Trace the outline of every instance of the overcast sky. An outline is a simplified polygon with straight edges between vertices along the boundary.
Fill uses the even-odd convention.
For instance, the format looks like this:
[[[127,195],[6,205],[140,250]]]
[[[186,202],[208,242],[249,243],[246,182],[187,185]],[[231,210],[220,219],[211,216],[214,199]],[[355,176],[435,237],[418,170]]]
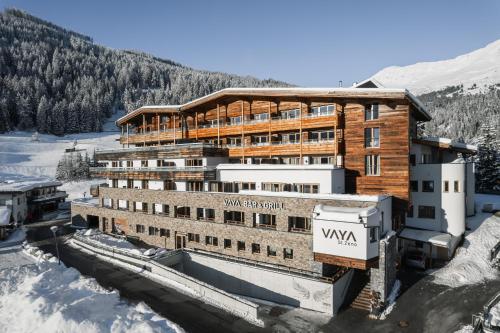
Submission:
[[[79,1],[55,0],[0,0],[0,8],[15,7],[64,27],[91,36],[96,43],[118,49],[131,49],[143,51],[162,58],[167,58],[191,67],[266,78],[270,77],[303,86],[337,86],[340,79],[346,85],[367,78],[386,66],[411,64],[417,62],[447,59],[474,50],[500,38],[500,1],[494,0],[387,1],[383,0],[371,1],[271,1],[252,0],[246,1],[194,1],[190,0],[168,1],[83,0]]]

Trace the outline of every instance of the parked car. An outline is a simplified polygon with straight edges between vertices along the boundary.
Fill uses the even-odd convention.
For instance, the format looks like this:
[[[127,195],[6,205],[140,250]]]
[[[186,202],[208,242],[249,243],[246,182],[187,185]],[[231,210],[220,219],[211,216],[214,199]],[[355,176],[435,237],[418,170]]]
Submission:
[[[406,254],[406,264],[409,266],[424,269],[426,269],[427,257],[426,253],[414,251],[411,251]]]

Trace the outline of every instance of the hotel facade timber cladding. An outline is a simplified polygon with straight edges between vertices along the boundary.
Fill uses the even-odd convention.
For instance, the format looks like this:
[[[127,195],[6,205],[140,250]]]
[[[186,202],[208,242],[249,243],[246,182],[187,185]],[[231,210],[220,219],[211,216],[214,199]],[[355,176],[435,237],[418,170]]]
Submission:
[[[427,230],[452,237],[462,236],[450,233],[437,216],[431,216],[429,208],[422,209],[422,216],[414,216],[410,180],[420,182],[411,173],[418,157],[411,152],[432,154],[434,164],[454,163],[458,153],[466,155],[475,153],[470,146],[451,143],[447,145],[417,136],[417,124],[431,119],[422,104],[406,90],[380,88],[370,81],[358,87],[325,89],[290,88],[226,89],[182,105],[172,106],[144,106],[119,119],[116,124],[121,128],[121,149],[96,151],[97,157],[105,166],[92,169],[93,174],[107,179],[107,187],[100,186],[97,205],[74,203],[72,209],[73,219],[97,221],[101,230],[111,233],[121,233],[164,248],[195,248],[243,259],[328,275],[342,267],[366,270],[380,267],[379,253],[381,241],[395,232],[412,227],[404,224],[410,214],[417,230],[421,219],[435,219],[437,223],[426,223]],[[471,186],[465,179],[467,172],[459,173],[463,196],[454,200],[457,208],[465,207],[464,196]],[[421,240],[434,246],[431,240],[414,239],[410,229],[407,248],[419,247]],[[465,223],[465,213],[461,221],[448,221],[448,225]],[[420,177],[427,177],[426,172],[419,172]],[[433,207],[438,213],[443,207]]]

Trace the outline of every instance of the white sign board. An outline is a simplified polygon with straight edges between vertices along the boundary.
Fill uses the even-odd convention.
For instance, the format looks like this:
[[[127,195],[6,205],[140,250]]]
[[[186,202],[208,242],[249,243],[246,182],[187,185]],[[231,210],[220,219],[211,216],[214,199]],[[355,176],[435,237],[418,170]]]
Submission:
[[[365,260],[369,259],[368,254],[368,243],[369,229],[364,227],[363,223],[349,223],[327,220],[313,219],[313,252],[332,255]]]

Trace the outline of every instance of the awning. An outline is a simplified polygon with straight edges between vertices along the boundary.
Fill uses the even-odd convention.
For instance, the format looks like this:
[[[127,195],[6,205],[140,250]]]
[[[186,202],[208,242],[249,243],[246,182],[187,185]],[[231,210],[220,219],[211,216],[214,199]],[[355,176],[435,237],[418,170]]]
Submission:
[[[449,234],[435,231],[415,229],[411,228],[404,228],[398,237],[412,240],[419,241],[432,244],[439,247],[451,248],[453,243],[454,243],[458,237],[455,237]]]

